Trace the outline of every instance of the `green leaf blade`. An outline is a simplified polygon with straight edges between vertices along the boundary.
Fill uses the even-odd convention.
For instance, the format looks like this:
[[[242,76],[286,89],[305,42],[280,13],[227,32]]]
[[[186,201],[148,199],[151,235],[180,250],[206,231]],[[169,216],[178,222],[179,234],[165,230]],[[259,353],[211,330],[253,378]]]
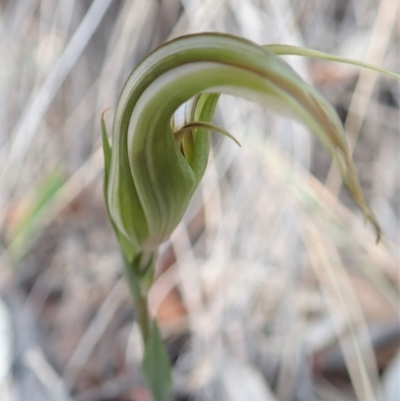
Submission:
[[[142,372],[146,379],[155,401],[170,401],[172,385],[171,365],[158,328],[157,323],[153,321],[149,337],[145,345],[145,352],[142,364]]]

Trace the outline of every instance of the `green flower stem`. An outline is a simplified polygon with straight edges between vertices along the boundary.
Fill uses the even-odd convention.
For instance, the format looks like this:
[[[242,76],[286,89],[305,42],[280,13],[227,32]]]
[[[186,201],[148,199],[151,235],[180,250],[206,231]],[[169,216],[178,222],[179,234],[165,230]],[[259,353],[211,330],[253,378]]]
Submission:
[[[126,274],[127,282],[131,293],[133,298],[135,311],[136,315],[136,320],[138,323],[141,331],[143,342],[146,343],[149,337],[150,321],[151,321],[148,308],[148,293],[137,292],[138,286],[138,281],[135,277],[134,279],[131,274]],[[126,270],[131,269],[131,266],[126,266]]]
[[[148,341],[151,322],[148,307],[148,294],[153,278],[155,262],[157,257],[157,253],[149,253],[151,254],[140,253],[130,263],[125,256],[124,261],[125,274],[134,302],[136,314],[144,343]]]
[[[133,298],[137,321],[141,331],[144,347],[144,357],[142,363],[142,372],[155,401],[169,401],[172,384],[172,370],[170,362],[161,337],[157,323],[150,315],[148,305],[148,293],[153,280],[154,269],[157,256],[157,252],[139,252],[130,262],[126,256],[126,243],[123,249],[124,268],[125,274],[129,288]]]
[[[147,296],[143,296],[140,300],[136,302],[136,306],[137,320],[139,324],[141,331],[144,343],[148,342],[150,330],[150,317],[148,307],[148,300]]]

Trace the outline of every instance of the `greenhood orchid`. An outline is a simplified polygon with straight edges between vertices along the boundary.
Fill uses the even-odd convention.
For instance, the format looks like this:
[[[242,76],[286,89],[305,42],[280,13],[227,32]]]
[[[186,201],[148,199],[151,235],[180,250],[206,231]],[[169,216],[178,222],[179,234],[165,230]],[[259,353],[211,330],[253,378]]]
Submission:
[[[210,135],[213,130],[230,136],[228,132],[212,123],[215,110],[220,94],[230,94],[245,98],[298,121],[315,134],[338,165],[345,184],[367,220],[371,222],[379,240],[380,234],[379,224],[365,202],[346,141],[342,125],[333,107],[314,89],[302,80],[277,54],[294,54],[325,58],[330,56],[300,48],[270,45],[263,47],[241,38],[222,34],[204,33],[177,38],[156,49],[131,73],[121,93],[115,113],[112,131],[112,148],[109,143],[105,124],[102,118],[103,142],[105,161],[105,199],[110,218],[124,254],[128,281],[135,300],[146,349],[143,367],[156,401],[168,399],[170,378],[169,373],[152,373],[161,360],[168,366],[166,355],[162,356],[159,350],[157,363],[151,359],[155,349],[161,350],[158,330],[147,314],[146,296],[151,283],[158,247],[167,240],[182,218],[205,172],[210,149]],[[348,61],[331,56],[332,61]],[[166,385],[160,390],[161,382]]]
[[[128,79],[121,94],[115,114],[112,134],[113,140],[110,162],[106,164],[106,200],[111,218],[118,233],[128,241],[135,252],[154,251],[166,240],[182,218],[206,168],[210,146],[210,131],[219,129],[211,124],[219,93],[237,95],[256,102],[283,115],[296,119],[314,132],[338,164],[348,188],[367,219],[371,221],[379,234],[378,224],[364,201],[340,121],[331,105],[303,80],[283,61],[267,49],[240,38],[219,34],[199,34],[179,38],[159,47],[138,66]]]

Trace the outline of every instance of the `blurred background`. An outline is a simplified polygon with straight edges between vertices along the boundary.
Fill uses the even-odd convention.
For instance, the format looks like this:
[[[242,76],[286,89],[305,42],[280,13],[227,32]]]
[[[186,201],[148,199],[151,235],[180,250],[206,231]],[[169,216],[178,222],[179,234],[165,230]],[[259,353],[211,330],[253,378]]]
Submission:
[[[208,170],[183,222],[163,248],[150,300],[151,313],[157,315],[174,369],[174,401],[400,401],[399,305],[400,95],[398,82],[354,67],[296,57],[285,57],[295,70],[333,103],[345,125],[365,194],[383,228],[384,238],[377,247],[372,229],[364,224],[325,151],[303,127],[243,100],[223,95],[215,120],[243,143],[240,149],[232,142],[214,135]],[[215,31],[239,35],[260,44],[281,43],[304,46],[372,63],[399,73],[399,0],[0,0],[0,400],[5,401],[147,401],[151,400],[139,371],[142,348],[132,305],[122,274],[120,254],[106,214],[102,192],[103,160],[100,139],[100,113],[108,107],[107,123],[110,127],[118,95],[131,70],[154,48],[171,38],[192,32]]]

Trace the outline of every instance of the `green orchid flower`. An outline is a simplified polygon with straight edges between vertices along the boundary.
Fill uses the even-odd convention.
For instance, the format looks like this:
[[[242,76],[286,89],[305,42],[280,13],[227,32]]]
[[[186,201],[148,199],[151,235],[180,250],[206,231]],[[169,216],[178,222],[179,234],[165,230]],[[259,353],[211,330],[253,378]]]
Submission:
[[[156,325],[148,316],[146,298],[151,283],[158,247],[167,240],[182,218],[204,174],[208,161],[211,131],[215,131],[231,137],[229,133],[212,123],[216,106],[221,93],[243,97],[300,122],[316,135],[337,164],[351,194],[367,220],[371,222],[379,240],[380,226],[365,202],[346,141],[342,125],[333,107],[314,89],[300,78],[277,54],[296,54],[347,62],[348,61],[305,49],[273,45],[263,47],[241,38],[223,34],[206,33],[181,37],[165,44],[154,51],[132,72],[121,93],[115,113],[112,131],[112,147],[110,147],[104,120],[102,119],[103,143],[105,162],[105,199],[110,218],[124,254],[128,281],[133,294],[146,347],[143,369],[156,401],[168,400],[171,384],[169,365]]]
[[[182,218],[206,168],[210,146],[210,130],[222,130],[211,124],[218,99],[218,93],[228,93],[246,98],[299,121],[315,133],[338,164],[345,182],[359,207],[379,232],[377,223],[364,201],[343,132],[342,124],[331,105],[306,83],[283,61],[267,49],[240,38],[219,34],[199,34],[179,38],[160,47],[151,54],[139,65],[128,79],[122,92],[116,110],[113,127],[113,144],[110,161],[107,166],[106,200],[111,218],[120,238],[122,235],[136,252],[153,252],[166,240]]]

